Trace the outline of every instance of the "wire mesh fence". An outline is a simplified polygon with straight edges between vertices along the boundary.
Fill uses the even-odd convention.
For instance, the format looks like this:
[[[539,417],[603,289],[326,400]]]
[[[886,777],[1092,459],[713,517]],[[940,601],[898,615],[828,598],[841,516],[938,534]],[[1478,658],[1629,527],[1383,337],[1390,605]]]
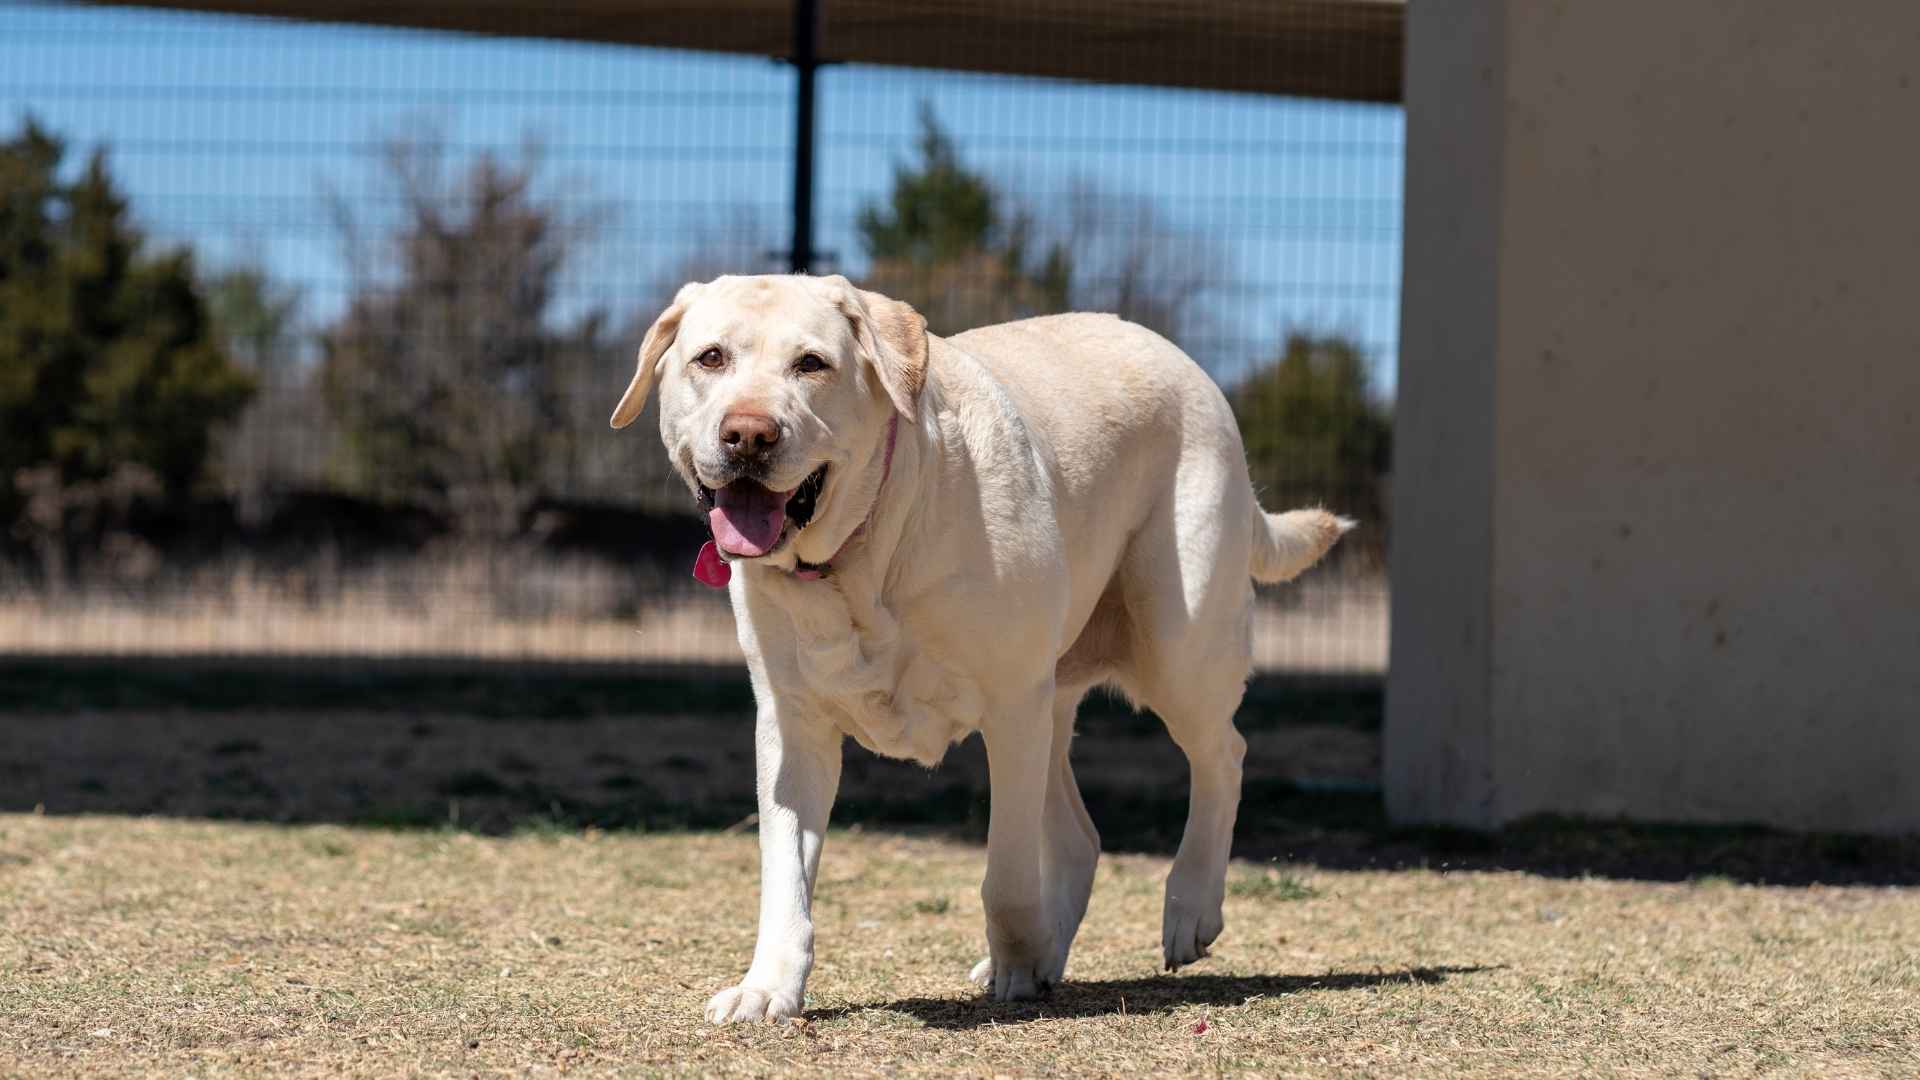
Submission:
[[[535,11],[473,27],[499,36],[129,8],[0,3],[0,99],[8,102],[0,192],[0,653],[181,653],[722,661],[738,656],[726,602],[687,578],[703,531],[646,418],[623,434],[606,427],[642,331],[683,281],[787,268],[794,214],[795,72],[765,55],[640,47],[624,29],[578,20],[553,31]],[[1269,671],[1379,672],[1387,661],[1386,484],[1397,323],[1402,135],[1395,56],[1379,47],[1379,2],[1171,5],[1156,50],[1140,5],[1058,5],[1038,40],[983,2],[848,6],[824,15],[822,55],[832,59],[836,30],[871,57],[923,67],[837,62],[818,70],[812,264],[916,304],[937,332],[1059,310],[1112,310],[1168,334],[1217,379],[1239,416],[1255,481],[1268,507],[1323,504],[1364,521],[1335,559],[1296,584],[1264,592],[1256,621],[1256,663]],[[1334,82],[1297,86],[1310,66]]]

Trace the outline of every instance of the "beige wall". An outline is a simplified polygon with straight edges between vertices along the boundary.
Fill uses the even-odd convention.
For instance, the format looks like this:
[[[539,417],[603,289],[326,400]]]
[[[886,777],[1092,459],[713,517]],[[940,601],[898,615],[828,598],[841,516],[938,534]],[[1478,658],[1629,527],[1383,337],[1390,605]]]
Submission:
[[[1386,758],[1389,810],[1402,820],[1492,825],[1539,812],[1875,831],[1920,829],[1920,4],[1897,0],[1675,4],[1669,0],[1420,2],[1409,10],[1407,226],[1395,492],[1394,617]]]

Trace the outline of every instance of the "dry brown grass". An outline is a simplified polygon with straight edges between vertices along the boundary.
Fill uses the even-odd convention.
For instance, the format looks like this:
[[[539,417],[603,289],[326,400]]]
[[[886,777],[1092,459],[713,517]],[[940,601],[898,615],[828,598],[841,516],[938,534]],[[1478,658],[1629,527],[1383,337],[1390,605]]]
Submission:
[[[0,1074],[101,1075],[907,1074],[1564,1075],[1914,1075],[1920,1062],[1920,893],[1899,888],[1803,888],[1550,879],[1514,873],[1352,872],[1239,866],[1218,955],[1185,975],[1156,974],[1161,858],[1106,858],[1068,983],[1047,1003],[997,1007],[976,1000],[960,978],[981,947],[978,848],[900,836],[840,833],[830,840],[819,893],[820,953],[806,1024],[712,1030],[697,1021],[705,996],[739,974],[751,947],[755,856],[751,835],[475,835],[105,818],[0,817]]]
[[[536,562],[506,583],[490,578],[482,561],[471,559],[444,565],[400,566],[363,578],[324,577],[324,587],[302,592],[300,575],[277,577],[240,569],[139,600],[109,589],[81,592],[55,602],[20,590],[0,601],[0,654],[51,655],[423,656],[545,660],[743,662],[724,595],[690,590],[646,593],[606,564],[593,560]],[[1319,572],[1298,585],[1277,589],[1256,609],[1254,657],[1258,671],[1377,674],[1386,670],[1389,608],[1386,582],[1376,575]]]
[[[0,606],[0,652],[29,655],[151,655],[457,657],[484,659],[664,660],[741,663],[732,617],[724,603],[668,603],[626,619],[565,615],[501,618],[472,604],[397,605],[376,597],[353,596],[317,605],[185,600],[154,608],[119,602],[48,605],[28,600]]]

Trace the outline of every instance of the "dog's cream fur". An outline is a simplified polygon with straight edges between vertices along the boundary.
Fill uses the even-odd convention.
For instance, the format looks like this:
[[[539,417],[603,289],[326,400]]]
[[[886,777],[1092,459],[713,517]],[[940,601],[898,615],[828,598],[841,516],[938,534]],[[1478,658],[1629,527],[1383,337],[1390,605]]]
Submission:
[[[983,897],[989,955],[972,973],[998,1000],[1034,998],[1060,979],[1092,885],[1100,841],[1077,790],[1068,754],[1077,704],[1092,686],[1111,683],[1156,712],[1191,763],[1190,817],[1166,887],[1161,948],[1169,969],[1199,960],[1222,929],[1222,898],[1245,744],[1231,723],[1250,668],[1251,580],[1284,581],[1315,563],[1351,524],[1321,510],[1263,514],[1250,485],[1235,419],[1217,386],[1170,341],[1109,315],[1073,314],[987,327],[940,340],[910,307],[831,278],[768,275],[687,286],[645,337],[635,377],[612,418],[615,428],[630,424],[657,383],[664,444],[689,486],[721,487],[736,475],[717,433],[724,415],[746,409],[774,418],[781,432],[765,485],[790,491],[822,464],[830,465],[814,518],[762,558],[733,561],[730,595],[758,704],[756,731],[762,880],[758,943],[747,975],[706,1007],[714,1023],[798,1015],[814,953],[811,897],[846,735],[875,752],[934,765],[951,743],[980,731],[991,767],[991,808]],[[897,444],[884,486],[887,421],[899,414]],[[796,560],[832,566],[820,580],[795,576]],[[794,365],[810,352],[831,366],[809,374]],[[695,362],[711,346],[725,362],[714,369]]]

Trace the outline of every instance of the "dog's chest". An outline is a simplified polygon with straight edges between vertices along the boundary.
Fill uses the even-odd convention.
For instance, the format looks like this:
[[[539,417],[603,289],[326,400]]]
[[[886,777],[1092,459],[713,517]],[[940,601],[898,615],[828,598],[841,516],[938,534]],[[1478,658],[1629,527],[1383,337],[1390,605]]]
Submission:
[[[939,763],[948,747],[978,728],[982,702],[976,684],[933,658],[916,653],[905,658],[891,689],[839,694],[816,683],[814,689],[820,703],[838,728],[870,751],[888,757],[912,760],[931,767]]]
[[[984,701],[977,682],[936,637],[917,635],[882,604],[837,590],[812,589],[800,604],[785,605],[794,633],[792,664],[770,676],[799,684],[781,688],[805,697],[841,730],[868,749],[884,756],[917,761],[930,767],[938,763],[948,746],[978,729]]]

